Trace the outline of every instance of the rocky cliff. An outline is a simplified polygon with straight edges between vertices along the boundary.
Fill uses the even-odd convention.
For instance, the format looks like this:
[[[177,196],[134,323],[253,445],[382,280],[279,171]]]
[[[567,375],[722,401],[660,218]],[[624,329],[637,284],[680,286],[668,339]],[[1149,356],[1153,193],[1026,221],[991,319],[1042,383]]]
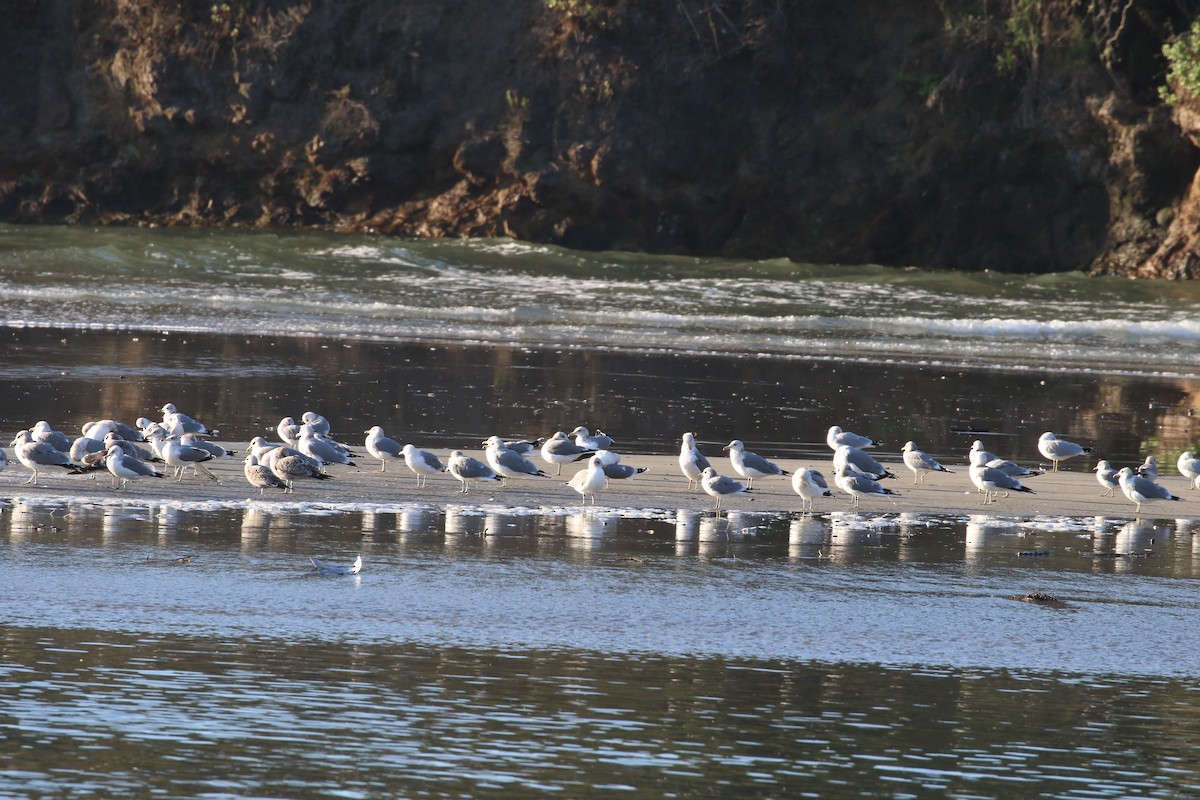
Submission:
[[[1084,270],[1147,277],[1200,277],[1200,158],[1184,103],[1171,108],[1157,98],[1164,71],[1161,46],[1196,13],[1184,0],[940,0],[933,2],[730,0],[233,0],[43,0],[14,4],[0,33],[0,218],[9,221],[183,225],[314,226],[415,236],[504,235],[577,247],[1006,271]]]

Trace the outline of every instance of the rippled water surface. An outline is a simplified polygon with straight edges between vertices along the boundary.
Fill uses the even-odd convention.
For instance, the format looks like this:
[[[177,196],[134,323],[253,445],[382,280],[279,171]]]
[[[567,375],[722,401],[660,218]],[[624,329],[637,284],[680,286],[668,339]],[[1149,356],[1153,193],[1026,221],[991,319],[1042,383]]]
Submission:
[[[620,512],[509,507],[440,497],[418,505],[332,512],[301,504],[283,513],[183,504],[40,499],[20,487],[22,467],[0,473],[0,797],[821,797],[1087,798],[1200,796],[1199,514],[1188,496],[1175,519],[729,514],[721,518],[663,507]],[[736,437],[780,457],[821,453],[831,423],[883,437],[885,460],[907,439],[958,462],[976,436],[1004,455],[1033,463],[1041,430],[1065,432],[1124,464],[1155,453],[1170,480],[1176,455],[1199,444],[1198,287],[1091,280],[1072,275],[1033,278],[564,252],[505,241],[413,243],[380,238],[0,227],[0,425],[6,437],[42,418],[72,433],[88,419],[148,416],[169,400],[242,441],[271,430],[280,417],[318,409],[351,437],[373,424],[439,449],[501,435],[541,436],[582,423],[614,433],[627,453],[670,453],[686,429],[710,447]],[[366,566],[358,576],[315,576],[310,558],[345,566],[361,553]]]

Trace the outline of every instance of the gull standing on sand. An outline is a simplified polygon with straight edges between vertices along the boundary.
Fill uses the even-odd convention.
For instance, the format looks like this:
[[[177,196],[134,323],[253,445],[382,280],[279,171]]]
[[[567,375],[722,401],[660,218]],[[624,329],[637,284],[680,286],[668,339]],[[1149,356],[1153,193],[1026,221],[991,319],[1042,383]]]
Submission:
[[[1058,438],[1053,432],[1046,431],[1039,439],[1038,448],[1043,456],[1052,461],[1052,471],[1057,472],[1059,468],[1059,462],[1092,452],[1092,448],[1087,448],[1072,442]]]
[[[1177,468],[1180,474],[1191,482],[1196,482],[1200,475],[1200,459],[1195,458],[1191,451],[1185,451],[1179,457],[1177,461]],[[1199,484],[1196,488],[1200,488]]]
[[[824,476],[819,471],[807,468],[802,468],[795,471],[792,478],[792,488],[802,499],[801,510],[814,510],[814,500],[818,497],[833,497],[832,493]]]
[[[23,483],[37,485],[38,469],[44,467],[58,467],[65,468],[73,474],[79,474],[80,470],[72,463],[68,455],[60,451],[49,443],[34,441],[31,432],[27,430],[20,432],[11,443],[18,461],[32,471],[31,478]]]
[[[608,449],[615,442],[611,437],[598,430],[593,434],[586,427],[578,426],[570,433],[574,440],[575,444],[595,450],[599,450]]]
[[[875,480],[864,475],[846,471],[846,465],[840,465],[835,468],[834,482],[839,488],[853,497],[852,506],[859,507],[861,498],[867,496],[898,496],[898,492],[884,487]]]
[[[1026,487],[1016,478],[998,469],[984,465],[972,465],[969,470],[971,482],[984,494],[984,505],[997,502],[997,496],[1002,492],[1007,493],[1013,491],[1034,494],[1033,490]]]
[[[234,453],[215,443],[208,441],[200,434],[196,434],[189,433],[181,436],[180,441],[182,444],[198,448],[206,451],[217,457],[234,457]]]
[[[381,461],[381,472],[386,470],[387,461],[401,458],[404,453],[404,449],[399,442],[386,436],[381,426],[376,425],[365,431],[366,437],[364,445],[369,455]]]
[[[486,461],[493,471],[503,478],[510,478],[522,476],[550,477],[546,473],[522,455],[506,447],[501,437],[497,436],[492,436],[484,442]]]
[[[278,488],[287,490],[287,484],[277,476],[267,467],[259,463],[257,457],[252,453],[244,459],[244,474],[248,483],[259,490],[261,497],[267,488]]]
[[[706,458],[698,449],[695,439],[695,433],[685,432],[682,436],[682,441],[679,459],[680,468],[684,476],[689,482],[688,490],[691,490],[700,483],[703,470],[711,466]]]
[[[461,493],[466,494],[472,482],[501,482],[500,478],[490,466],[478,460],[468,456],[460,450],[454,450],[449,457],[447,467],[448,472],[462,483]]]
[[[1117,474],[1120,487],[1127,498],[1136,504],[1137,512],[1141,513],[1141,504],[1157,500],[1168,500],[1177,501],[1182,499],[1173,495],[1167,488],[1157,484],[1151,480],[1134,474],[1133,469],[1124,466]]]
[[[577,472],[567,484],[581,495],[583,504],[585,507],[590,496],[593,506],[596,502],[596,494],[606,486],[607,478],[604,471],[601,457],[594,455],[590,458],[586,468]]]
[[[419,449],[411,444],[405,444],[401,451],[406,465],[417,477],[417,488],[425,488],[428,475],[447,470],[433,453]]]
[[[220,481],[202,462],[213,460],[213,454],[203,449],[184,444],[174,436],[170,436],[160,442],[159,451],[164,461],[175,469],[176,482],[182,481],[186,468],[190,466],[194,471],[203,475],[213,482]]]
[[[1111,497],[1115,496],[1115,490],[1120,486],[1119,481],[1116,476],[1117,471],[1108,460],[1100,460],[1094,469],[1098,483],[1105,489],[1101,496],[1107,496]]]
[[[836,450],[841,446],[846,445],[862,449],[866,449],[875,447],[883,443],[849,431],[844,431],[840,426],[832,426],[827,433],[827,444],[831,450]]]
[[[719,513],[723,498],[744,493],[748,493],[752,491],[747,485],[716,473],[715,469],[710,466],[703,468],[700,479],[700,484],[705,492],[716,499],[715,513]]]
[[[149,464],[129,455],[118,445],[114,444],[108,449],[105,461],[105,467],[113,477],[113,487],[118,490],[126,487],[130,481],[146,477],[164,478],[163,474],[158,472]]]
[[[318,433],[309,424],[301,425],[296,447],[300,452],[324,464],[338,464],[355,466],[350,457],[348,448]]]
[[[1045,470],[1027,468],[1014,462],[997,457],[994,453],[987,451],[980,440],[975,440],[968,454],[969,463],[973,466],[987,466],[1001,471],[1015,478],[1030,477],[1044,474]]]
[[[72,462],[79,463],[84,463],[85,459],[90,455],[98,453],[102,453],[106,451],[106,446],[102,440],[98,440],[85,436],[80,436],[74,441],[68,454]]]
[[[330,475],[323,473],[319,467],[315,467],[303,455],[289,455],[277,458],[269,462],[269,467],[274,475],[286,484],[285,493],[294,493],[294,484],[296,480],[308,478],[319,480],[333,479]]]
[[[789,473],[766,459],[751,451],[746,451],[744,443],[740,440],[734,440],[722,449],[729,451],[730,461],[735,472],[740,476],[747,479],[748,488],[752,489],[754,478],[778,475],[785,476]]]
[[[902,448],[904,464],[914,473],[914,486],[919,482],[923,484],[927,473],[932,472],[940,472],[953,473],[926,453],[917,449],[912,441],[907,441]]]
[[[833,462],[835,473],[840,468],[849,475],[857,474],[872,480],[880,480],[886,478],[896,479],[896,475],[891,472],[863,450],[846,445],[838,446],[833,457]]]
[[[546,463],[556,465],[557,467],[556,475],[561,475],[562,465],[566,463],[570,463],[588,458],[598,450],[594,448],[582,446],[572,442],[564,431],[556,431],[541,447],[541,456]]]
[[[599,451],[593,458],[600,460],[601,468],[607,479],[622,480],[628,479],[649,471],[647,467],[635,467],[619,463],[611,463],[605,462],[604,457],[601,453],[610,451]]]

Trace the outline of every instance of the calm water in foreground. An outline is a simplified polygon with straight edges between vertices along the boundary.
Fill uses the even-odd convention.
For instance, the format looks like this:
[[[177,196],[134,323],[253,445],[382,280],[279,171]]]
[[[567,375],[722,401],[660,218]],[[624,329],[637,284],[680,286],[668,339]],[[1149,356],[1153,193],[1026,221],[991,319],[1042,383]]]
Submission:
[[[1181,520],[734,515],[721,519],[650,508],[632,516],[560,514],[435,499],[401,513],[307,511],[269,515],[255,509],[17,501],[24,469],[9,467],[0,485],[0,797],[928,797],[1200,797],[1200,542],[1194,497],[1180,504]],[[0,229],[0,298],[10,326],[0,332],[0,422],[6,437],[42,418],[71,433],[92,417],[136,418],[171,400],[239,440],[265,433],[284,415],[319,409],[350,439],[372,423],[437,448],[467,445],[490,433],[533,436],[582,423],[613,432],[627,452],[670,452],[684,429],[721,445],[736,436],[779,456],[821,452],[825,428],[836,423],[887,439],[886,460],[906,438],[954,460],[980,435],[996,451],[1033,463],[1041,430],[1066,432],[1122,464],[1156,453],[1170,480],[1176,453],[1199,442],[1200,359],[1193,355],[1200,307],[1194,287],[1092,283],[1070,276],[1030,279],[572,254],[503,243],[416,245],[357,239]],[[347,563],[360,552],[368,565],[359,576],[315,577],[308,558]]]

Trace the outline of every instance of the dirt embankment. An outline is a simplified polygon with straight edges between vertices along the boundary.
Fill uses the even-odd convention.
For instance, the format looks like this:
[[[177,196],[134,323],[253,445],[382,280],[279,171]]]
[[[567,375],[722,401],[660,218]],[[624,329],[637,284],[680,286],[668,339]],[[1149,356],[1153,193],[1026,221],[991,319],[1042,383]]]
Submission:
[[[1187,26],[1185,3],[949,0],[933,3],[628,0],[350,0],[60,0],[15,4],[0,35],[7,69],[0,73],[0,219],[12,221],[185,225],[318,226],[419,236],[504,235],[581,247],[1010,271],[1080,269],[1139,276],[1200,277],[1200,186],[1193,187],[1200,151],[1183,133],[1190,117],[1157,101],[1163,39]]]

